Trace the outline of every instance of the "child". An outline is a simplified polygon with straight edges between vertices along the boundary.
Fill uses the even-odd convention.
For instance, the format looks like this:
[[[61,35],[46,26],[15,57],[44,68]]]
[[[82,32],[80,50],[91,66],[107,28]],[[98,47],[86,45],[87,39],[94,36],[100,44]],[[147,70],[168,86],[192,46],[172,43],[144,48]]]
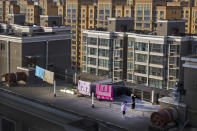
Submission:
[[[125,118],[125,117],[127,106],[126,108],[127,101],[123,102],[121,106],[122,118],[126,119]]]

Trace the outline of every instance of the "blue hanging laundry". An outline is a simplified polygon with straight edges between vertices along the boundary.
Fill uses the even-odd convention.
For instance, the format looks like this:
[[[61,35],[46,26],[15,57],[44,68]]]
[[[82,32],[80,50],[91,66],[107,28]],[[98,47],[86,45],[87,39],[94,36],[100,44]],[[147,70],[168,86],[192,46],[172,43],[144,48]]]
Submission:
[[[38,66],[36,66],[36,70],[35,75],[36,76],[42,79],[44,78],[44,71],[46,70]]]

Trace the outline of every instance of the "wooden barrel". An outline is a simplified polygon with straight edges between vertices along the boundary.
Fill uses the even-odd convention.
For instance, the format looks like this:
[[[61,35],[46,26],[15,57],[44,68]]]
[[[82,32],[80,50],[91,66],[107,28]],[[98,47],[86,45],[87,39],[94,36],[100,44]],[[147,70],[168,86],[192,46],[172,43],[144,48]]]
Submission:
[[[160,110],[156,112],[153,112],[151,115],[151,120],[153,124],[159,126],[163,126],[170,122],[172,122],[176,120],[178,116],[178,113],[176,109],[172,107],[168,107],[170,108],[165,108]]]

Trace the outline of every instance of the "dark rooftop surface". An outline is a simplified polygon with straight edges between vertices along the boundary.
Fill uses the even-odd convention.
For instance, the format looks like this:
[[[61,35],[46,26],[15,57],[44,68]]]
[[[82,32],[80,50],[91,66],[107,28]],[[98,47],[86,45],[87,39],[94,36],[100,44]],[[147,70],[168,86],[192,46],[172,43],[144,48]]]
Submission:
[[[153,105],[146,103],[148,102],[142,102],[138,100],[136,106],[136,108],[133,112],[130,108],[130,102],[128,101],[127,111],[126,115],[126,119],[121,118],[120,105],[121,101],[125,100],[127,98],[117,98],[114,102],[100,101],[95,100],[95,106],[94,110],[91,106],[91,98],[89,97],[77,97],[76,95],[66,94],[62,92],[60,92],[60,89],[65,89],[65,87],[68,87],[72,85],[61,84],[63,83],[57,81],[57,85],[56,89],[57,93],[57,97],[53,97],[53,86],[51,85],[45,84],[45,83],[28,86],[6,87],[2,85],[0,85],[0,91],[5,90],[3,91],[8,91],[14,94],[15,95],[16,94],[26,99],[52,106],[58,109],[62,109],[66,111],[74,113],[80,116],[84,116],[96,121],[101,121],[117,127],[121,129],[136,131],[144,131],[148,130],[148,127],[150,123],[150,116],[151,112],[158,110],[158,106],[151,106]],[[111,102],[111,106],[110,108],[110,104]]]

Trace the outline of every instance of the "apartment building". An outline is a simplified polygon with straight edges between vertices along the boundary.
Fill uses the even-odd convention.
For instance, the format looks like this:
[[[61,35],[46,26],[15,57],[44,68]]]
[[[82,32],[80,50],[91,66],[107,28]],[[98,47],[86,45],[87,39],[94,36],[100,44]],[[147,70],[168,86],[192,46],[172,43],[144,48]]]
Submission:
[[[166,5],[166,1],[164,0],[138,0],[136,1],[135,2],[135,30],[145,30],[152,31],[153,29],[153,23],[154,21],[153,22],[156,12],[155,14],[155,10],[156,6],[164,6]]]
[[[113,79],[115,81],[120,81],[125,80],[129,82],[146,85],[147,86],[163,89],[169,89],[175,86],[175,82],[183,80],[182,66],[180,58],[189,54],[195,53],[195,51],[191,51],[191,46],[196,45],[196,38],[189,36],[179,36],[186,31],[181,27],[184,26],[184,21],[171,21],[161,20],[157,22],[157,28],[156,35],[151,35],[143,34],[143,32],[138,33],[120,32],[88,30],[84,30],[83,47],[83,53],[82,72],[88,73],[96,75],[106,76]],[[173,30],[173,24],[176,24],[178,28]]]
[[[107,28],[108,21],[108,17],[129,17],[133,16],[133,9],[132,7],[133,1],[121,0],[123,1],[117,0],[100,0],[96,1],[92,0],[86,0],[82,1],[78,0],[67,0],[66,3],[66,12],[65,23],[66,25],[70,25],[73,27],[72,30],[73,37],[72,42],[72,59],[73,69],[75,69],[79,71],[82,66],[82,60],[81,53],[82,49],[81,42],[83,37],[82,30],[82,29]]]
[[[94,22],[95,15],[95,11],[96,11],[94,7],[94,0],[82,0],[84,1],[76,0],[67,0],[66,3],[66,11],[65,24],[71,26],[72,28],[71,32],[72,34],[72,45],[71,49],[72,55],[71,53],[72,59],[72,69],[77,70],[75,71],[80,71],[81,51],[82,47],[81,46],[81,33],[82,28],[88,28],[88,22],[92,23],[89,26],[90,26],[93,28],[94,28],[95,20]],[[90,19],[92,20],[89,20],[88,16],[90,16]]]
[[[62,25],[66,24],[65,23],[65,18],[66,12],[65,14],[66,9],[66,6],[65,1],[57,1],[58,11],[58,15],[62,17]]]
[[[20,13],[25,14],[25,23],[29,24],[38,25],[39,25],[40,21],[40,8],[37,4],[36,6],[33,1],[29,0],[20,0],[19,4],[20,6]]]
[[[191,27],[191,34],[196,34],[197,32],[197,6],[193,7],[192,8],[192,15],[191,24],[192,22]]]
[[[0,1],[0,22],[4,22],[5,20],[5,1]]]
[[[58,7],[56,3],[52,0],[41,0],[39,1],[40,11],[40,15],[58,15]]]
[[[5,18],[5,22],[8,22],[8,17],[6,17],[8,14],[19,14],[20,12],[20,7],[21,6],[17,5],[17,1],[5,1]]]

